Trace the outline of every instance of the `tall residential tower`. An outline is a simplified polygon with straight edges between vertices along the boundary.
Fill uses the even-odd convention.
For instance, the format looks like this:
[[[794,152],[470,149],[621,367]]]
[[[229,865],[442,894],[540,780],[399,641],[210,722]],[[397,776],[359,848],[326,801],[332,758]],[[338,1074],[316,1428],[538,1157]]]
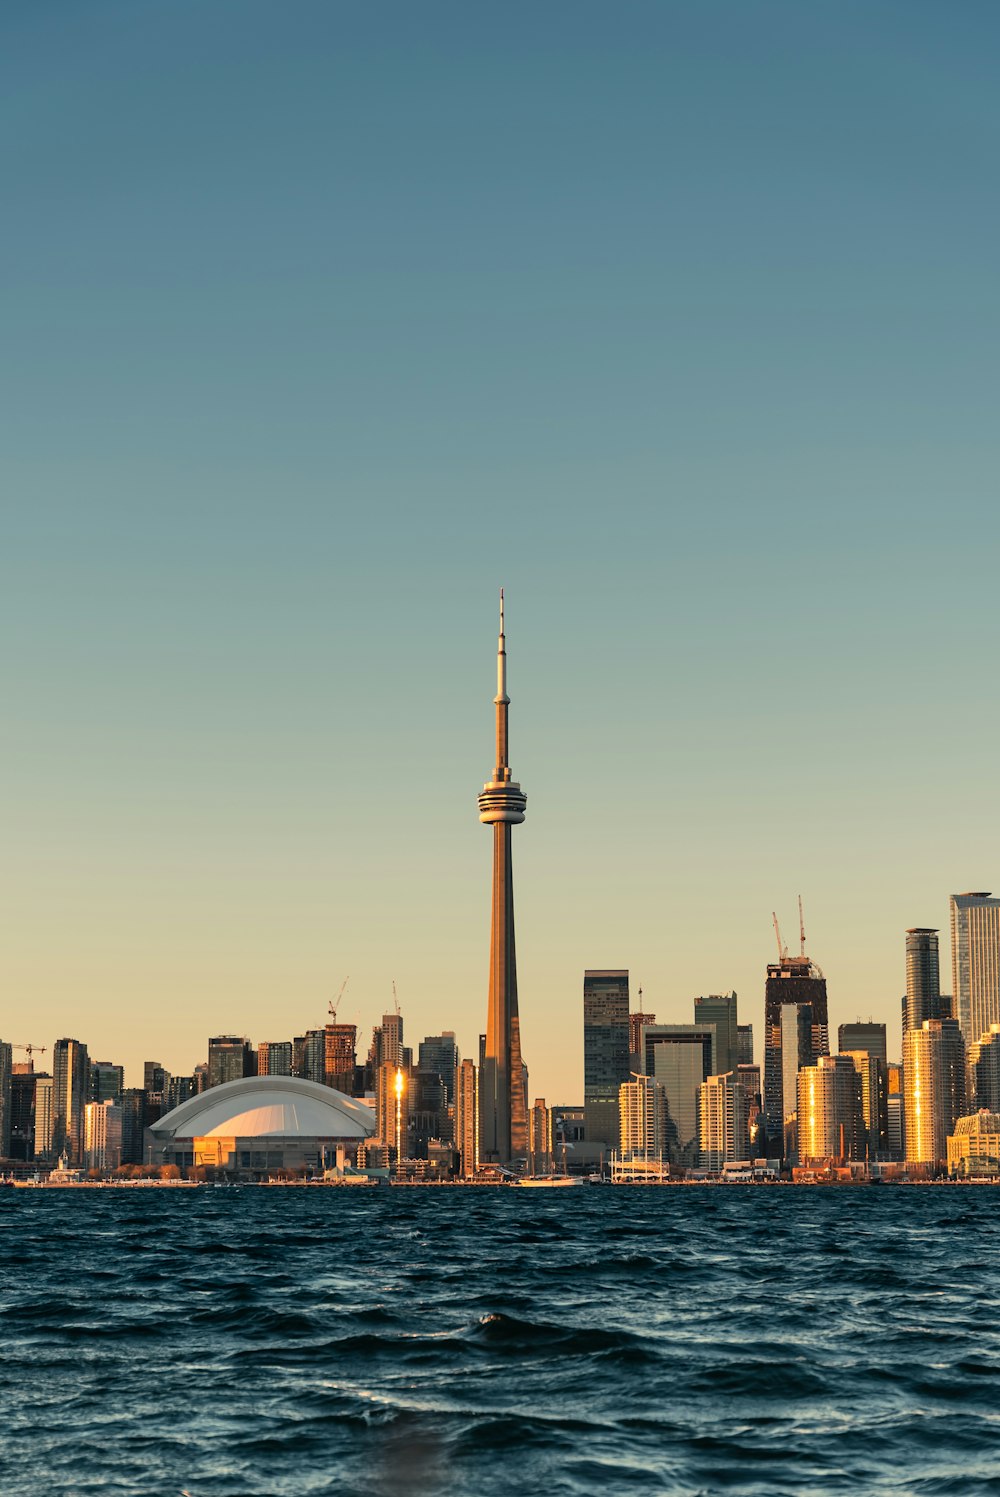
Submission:
[[[508,759],[508,710],[503,593],[501,589],[496,698],[496,758],[493,776],[479,796],[479,820],[492,826],[494,841],[490,961],[487,1030],[479,1088],[480,1122],[479,1156],[482,1164],[505,1164],[528,1153],[527,1080],[521,1056],[516,971],[511,846],[511,827],[524,821],[527,797],[512,779]]]

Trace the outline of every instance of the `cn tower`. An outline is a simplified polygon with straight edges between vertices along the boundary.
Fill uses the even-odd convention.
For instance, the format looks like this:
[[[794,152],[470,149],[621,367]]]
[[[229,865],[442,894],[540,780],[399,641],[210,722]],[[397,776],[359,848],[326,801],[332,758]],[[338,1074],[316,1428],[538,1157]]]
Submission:
[[[516,971],[511,848],[511,827],[524,821],[527,797],[512,779],[508,759],[508,709],[503,592],[501,588],[497,671],[496,720],[496,762],[492,779],[485,784],[479,798],[480,821],[493,827],[494,846],[488,1014],[485,1052],[480,1074],[480,1162],[507,1165],[514,1159],[527,1153],[527,1085],[520,1045]]]

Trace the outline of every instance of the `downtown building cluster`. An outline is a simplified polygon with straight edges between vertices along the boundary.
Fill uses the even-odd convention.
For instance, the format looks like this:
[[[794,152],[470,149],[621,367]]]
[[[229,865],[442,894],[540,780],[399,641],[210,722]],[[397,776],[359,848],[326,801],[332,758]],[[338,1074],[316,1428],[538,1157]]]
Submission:
[[[762,1064],[754,1058],[752,1026],[739,1024],[736,993],[696,998],[692,1023],[659,1025],[652,1014],[630,1011],[627,970],[591,970],[584,978],[585,1100],[583,1131],[577,1146],[592,1162],[610,1157],[613,1179],[640,1181],[685,1176],[783,1174],[801,1180],[903,1175],[909,1178],[1000,1176],[1000,901],[984,892],[951,896],[952,995],[941,994],[938,931],[927,927],[906,931],[901,1060],[888,1059],[886,1024],[858,1020],[839,1025],[837,1053],[831,1053],[827,987],[822,971],[804,952],[790,957],[779,939],[779,960],[766,969]]]

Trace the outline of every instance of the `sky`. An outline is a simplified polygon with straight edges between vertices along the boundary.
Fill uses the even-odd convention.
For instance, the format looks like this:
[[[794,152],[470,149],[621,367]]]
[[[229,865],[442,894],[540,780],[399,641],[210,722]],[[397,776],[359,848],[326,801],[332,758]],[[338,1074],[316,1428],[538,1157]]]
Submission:
[[[0,368],[0,1036],[47,1046],[70,1034],[139,1083],[147,1057],[181,1074],[205,1058],[209,1033],[277,1040],[318,1025],[348,975],[339,1017],[362,1026],[361,1053],[396,984],[408,1042],[451,1028],[466,1055],[485,1026],[491,848],[475,799],[492,766],[497,590],[506,587],[512,769],[529,798],[513,847],[521,1026],[533,1097],[582,1100],[582,971],[623,966],[661,1021],[689,1020],[695,995],[734,989],[761,1042],[765,965],[776,956],[772,909],[794,949],[801,892],[810,954],[828,976],[831,1021],[882,1018],[898,1051],[905,928],[938,925],[948,987],[948,894],[1000,888],[996,831],[999,263],[997,7],[980,3],[676,3],[501,5],[161,0],[6,6],[0,19],[0,303],[5,357]]]

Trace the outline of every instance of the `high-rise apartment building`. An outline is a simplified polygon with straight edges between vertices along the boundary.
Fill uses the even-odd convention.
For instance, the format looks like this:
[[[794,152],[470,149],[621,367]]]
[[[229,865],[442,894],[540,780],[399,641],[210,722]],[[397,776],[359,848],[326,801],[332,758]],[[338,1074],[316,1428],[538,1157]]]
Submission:
[[[455,1143],[460,1156],[462,1175],[468,1178],[475,1175],[478,1169],[478,1070],[472,1058],[460,1061],[457,1073],[455,1099]]]
[[[619,1114],[620,1151],[623,1158],[637,1157],[668,1162],[670,1153],[666,1088],[651,1076],[638,1075],[621,1084],[619,1091]]]
[[[906,992],[904,1012],[904,1030],[919,1029],[927,1019],[941,1019],[938,934],[934,928],[911,928],[906,933]]]
[[[862,1051],[882,1061],[887,1063],[887,1029],[885,1023],[857,1020],[853,1022],[841,1024],[838,1030],[838,1053],[847,1053]]]
[[[89,1058],[86,1046],[74,1039],[64,1038],[56,1041],[53,1051],[53,1151],[57,1156],[65,1152],[68,1162],[76,1167],[83,1162],[84,1127],[84,1110],[87,1101],[89,1082]]]
[[[701,1166],[710,1172],[719,1173],[725,1163],[746,1159],[749,1153],[747,1093],[735,1073],[709,1076],[699,1087],[699,1145]]]
[[[496,749],[494,773],[479,795],[479,820],[493,828],[493,862],[488,1010],[485,1052],[479,1078],[481,1162],[504,1165],[528,1153],[528,1079],[521,1051],[516,965],[511,842],[512,827],[525,820],[526,795],[512,778],[509,763],[509,703],[507,684],[503,594],[501,590],[495,707]]]
[[[786,1005],[810,1004],[812,1009],[811,1062],[829,1053],[829,1025],[826,981],[819,967],[806,956],[790,957],[784,952],[778,964],[768,965],[765,989],[764,1089],[764,1122],[769,1152],[777,1155],[782,1152],[784,1123],[784,1086],[781,1039],[781,1013]]]
[[[437,1075],[446,1088],[447,1102],[449,1106],[454,1104],[455,1096],[456,1077],[460,1059],[459,1051],[454,1031],[446,1031],[439,1035],[425,1037],[418,1046],[418,1067],[422,1075]]]
[[[754,1045],[752,1024],[738,1024],[737,1029],[737,1065],[754,1065]]]
[[[208,1056],[208,1087],[213,1087],[255,1074],[255,1055],[247,1038],[228,1035],[222,1035],[210,1038]]]
[[[616,1151],[620,1144],[619,1088],[629,1077],[629,975],[627,969],[588,969],[584,974],[583,999],[584,1034],[584,1098],[587,1143]],[[646,1026],[647,1035],[652,1026]]]
[[[737,995],[734,991],[727,994],[697,997],[694,1002],[694,1020],[696,1024],[711,1024],[715,1026],[716,1040],[715,1070],[719,1075],[734,1071],[739,1062],[739,1052],[737,1006]]]
[[[992,897],[989,892],[951,895],[950,910],[952,956],[952,1016],[958,1020],[967,1045],[979,1039],[993,1023],[1000,1022],[1000,899]]]
[[[901,1062],[889,1062],[886,1067],[888,1146],[889,1157],[895,1160],[903,1160],[905,1153],[905,1128],[903,1110],[903,1070]]]
[[[257,1075],[292,1076],[293,1050],[292,1041],[279,1041],[277,1042],[260,1042],[257,1051]]]
[[[0,1158],[11,1158],[13,1053],[12,1044],[0,1041]]]
[[[36,1077],[34,1096],[34,1134],[32,1157],[36,1160],[54,1160],[57,1152],[54,1146],[56,1133],[56,1097],[54,1076],[39,1073]]]
[[[84,1137],[84,1161],[87,1169],[105,1171],[118,1168],[122,1162],[122,1109],[115,1101],[98,1102],[92,1101],[85,1106]]]
[[[906,1162],[938,1168],[947,1157],[946,1141],[958,1117],[966,1114],[965,1091],[966,1082],[964,1045],[957,1020],[928,1019],[918,1028],[907,1030],[903,1036],[903,1103]]]
[[[850,1057],[823,1055],[815,1063],[800,1070],[798,1078],[797,1131],[799,1161],[803,1164],[816,1163],[831,1159],[855,1160],[864,1158],[865,1138],[861,1104],[860,1078]]]
[[[34,1159],[35,1127],[35,1101],[37,1084],[43,1077],[34,1071],[33,1062],[19,1064],[15,1063],[12,1068],[10,1118],[11,1122],[10,1157],[28,1163]],[[45,1076],[46,1080],[51,1084],[51,1077]]]
[[[143,1090],[151,1097],[163,1098],[167,1092],[170,1080],[170,1074],[160,1062],[146,1060],[144,1064],[143,1077]]]
[[[121,1163],[126,1164],[138,1165],[145,1163],[145,1135],[147,1094],[145,1089],[133,1088],[126,1088],[121,1097],[120,1104],[122,1130],[121,1149]]]

